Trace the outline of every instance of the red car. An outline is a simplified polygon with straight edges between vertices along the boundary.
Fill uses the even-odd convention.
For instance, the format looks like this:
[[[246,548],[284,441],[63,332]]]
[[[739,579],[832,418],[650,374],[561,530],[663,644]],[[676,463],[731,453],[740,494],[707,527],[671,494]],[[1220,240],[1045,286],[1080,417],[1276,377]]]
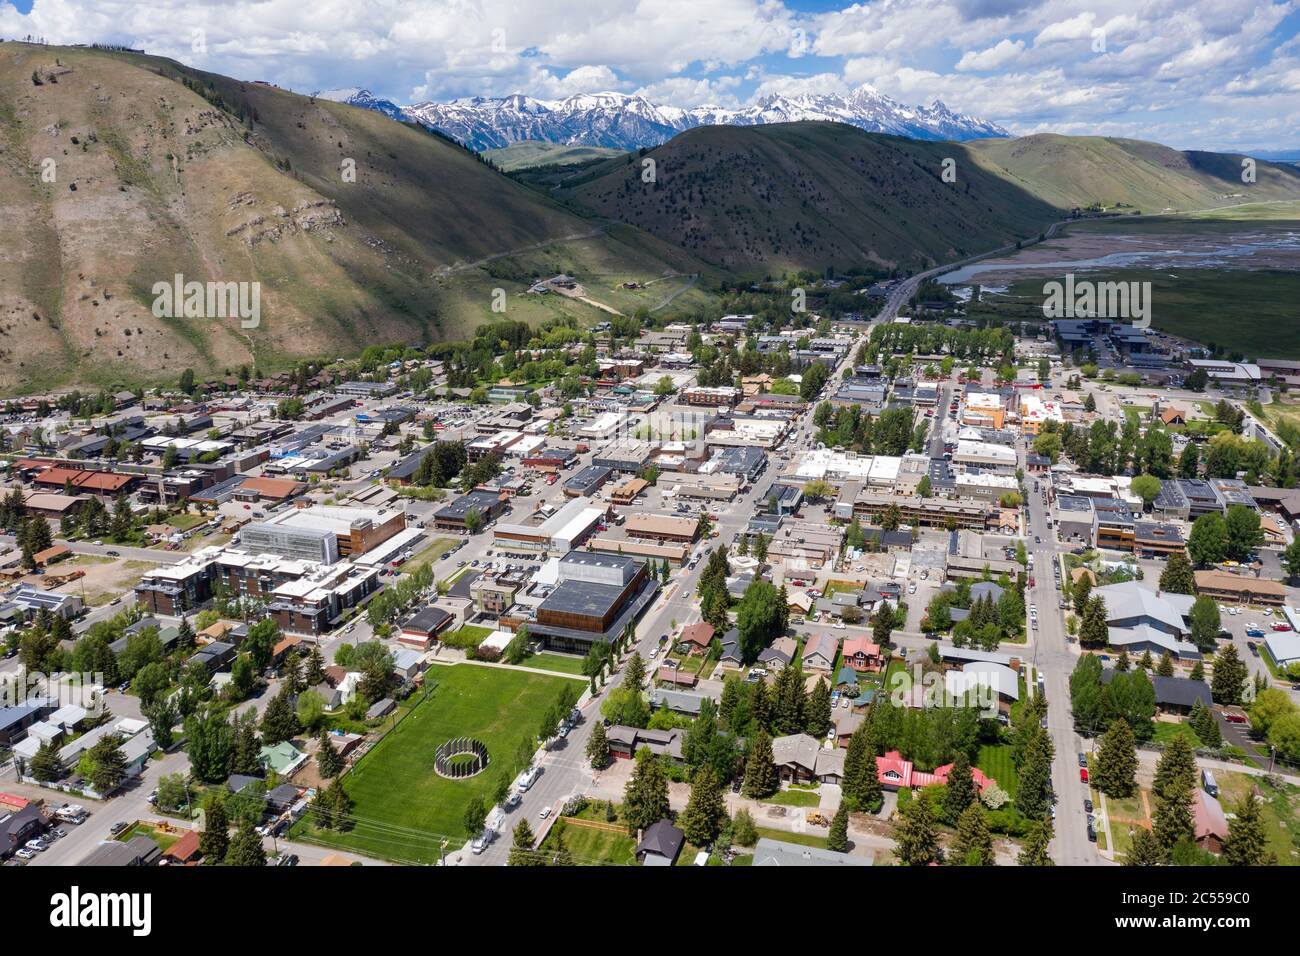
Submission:
[[[1087,767],[1080,767],[1079,770],[1080,781],[1086,783],[1089,781],[1089,772]]]
[[[1291,631],[1292,629],[1289,623],[1283,622],[1275,622],[1271,624],[1271,629],[1276,632]]]

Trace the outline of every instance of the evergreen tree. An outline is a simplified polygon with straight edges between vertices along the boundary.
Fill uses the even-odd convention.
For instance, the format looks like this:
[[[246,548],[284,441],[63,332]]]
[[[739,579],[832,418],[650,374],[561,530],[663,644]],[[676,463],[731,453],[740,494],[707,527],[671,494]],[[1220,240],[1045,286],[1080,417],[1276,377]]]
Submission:
[[[1188,719],[1188,724],[1201,742],[1203,746],[1211,749],[1219,747],[1222,743],[1222,734],[1212,712],[1198,699],[1194,704]]]
[[[1100,739],[1096,759],[1096,771],[1095,782],[1099,790],[1112,798],[1124,798],[1132,795],[1136,787],[1135,777],[1138,764],[1135,739],[1130,725],[1125,719],[1115,719]]]
[[[1174,666],[1172,657],[1169,651],[1165,651],[1162,655],[1155,671],[1157,676],[1166,677],[1174,677]]]
[[[514,829],[512,837],[512,846],[508,860],[508,866],[537,866],[542,864],[538,854],[534,852],[533,845],[536,838],[531,827],[526,819],[521,819]]]
[[[852,809],[874,813],[878,811],[882,802],[882,791],[877,770],[875,746],[871,722],[865,721],[851,735],[845,756],[842,789],[843,798]]]
[[[1031,824],[1024,840],[1021,851],[1018,857],[1018,863],[1022,866],[1054,866],[1049,854],[1049,846],[1054,834],[1054,830],[1051,820],[1045,818],[1036,821]]]
[[[548,853],[543,860],[543,866],[574,866],[572,854],[567,844],[567,823],[561,818],[553,827],[547,841],[549,849]]]
[[[86,753],[86,758],[90,761],[92,769],[89,778],[96,791],[105,797],[118,787],[126,776],[126,761],[121,746],[121,738],[116,734],[109,734],[98,741]]]
[[[834,852],[847,853],[849,849],[848,830],[849,812],[847,807],[842,801],[831,822],[827,839],[826,848]]]
[[[647,749],[643,748],[636,754],[634,770],[625,787],[623,814],[631,832],[645,829],[669,815],[668,784],[660,760]]]
[[[268,704],[261,721],[261,731],[265,745],[272,746],[292,738],[301,730],[297,717],[286,688],[282,688]]]
[[[66,772],[60,757],[60,747],[52,739],[42,742],[37,752],[33,757],[28,768],[30,775],[38,781],[44,783],[54,782],[62,778]]]
[[[463,823],[466,833],[473,837],[483,832],[486,821],[488,811],[482,796],[475,796],[468,802],[463,815]]]
[[[1181,840],[1192,840],[1194,833],[1191,805],[1196,778],[1196,764],[1191,746],[1186,736],[1178,735],[1172,739],[1158,762],[1153,788],[1157,803],[1154,821],[1154,830],[1156,839],[1167,858]]]
[[[187,616],[182,616],[178,625],[178,632],[175,644],[178,650],[184,650],[192,648],[195,644],[196,636],[194,629]]]
[[[1161,573],[1159,581],[1160,591],[1188,595],[1196,594],[1194,572],[1191,563],[1184,552],[1178,551],[1171,555]]]
[[[266,865],[266,856],[261,837],[257,834],[252,821],[246,820],[237,831],[235,837],[230,841],[225,858],[225,865],[245,867]]]
[[[328,732],[322,728],[318,740],[318,748],[316,758],[318,771],[321,777],[327,779],[337,777],[343,769],[343,761],[337,750],[333,745]]]
[[[645,691],[646,671],[644,660],[638,651],[634,651],[629,659],[625,669],[623,686],[633,690],[639,694]]]
[[[959,752],[956,756],[948,776],[944,795],[943,820],[951,825],[956,825],[964,812],[976,802],[975,788],[969,759],[964,752]]]
[[[611,764],[611,755],[607,737],[604,729],[603,722],[597,721],[593,726],[586,749],[586,754],[593,768],[597,770],[603,770]]]
[[[1117,673],[1124,673],[1131,670],[1132,665],[1126,648],[1122,648],[1119,654],[1114,668]]]
[[[1080,645],[1090,647],[1102,647],[1109,643],[1109,630],[1107,620],[1107,610],[1103,596],[1098,595],[1088,599],[1082,612],[1079,633]]]
[[[1123,861],[1125,866],[1156,866],[1164,862],[1164,855],[1157,839],[1151,830],[1139,825],[1132,827],[1130,841],[1130,848]]]
[[[806,698],[802,671],[797,662],[792,662],[783,668],[778,676],[775,687],[776,695],[775,725],[778,732],[783,735],[797,734],[804,730]]]
[[[901,864],[908,866],[925,866],[935,861],[938,855],[939,846],[934,818],[927,801],[917,798],[912,800],[901,809],[895,835],[896,845],[895,854]]]
[[[303,680],[307,686],[314,687],[325,681],[325,667],[323,657],[318,646],[313,645],[307,656],[303,672]]]
[[[1212,698],[1217,703],[1228,705],[1241,704],[1243,692],[1248,675],[1247,667],[1238,655],[1235,645],[1229,643],[1217,654],[1214,661],[1211,685]]]
[[[1222,857],[1224,863],[1233,866],[1259,866],[1276,864],[1275,855],[1268,849],[1268,840],[1262,823],[1260,802],[1253,792],[1247,792],[1236,807],[1234,817],[1229,823],[1229,833],[1224,845]]]
[[[242,715],[236,714],[234,721],[233,743],[230,750],[230,772],[243,775],[256,776],[261,774],[261,767],[259,757],[261,745],[256,733],[257,719],[255,708],[249,707]]]
[[[1046,818],[1050,804],[1050,772],[1054,749],[1049,737],[1041,727],[1035,727],[1025,746],[1019,770],[1019,782],[1016,804],[1023,814],[1031,819]]]
[[[808,698],[805,710],[805,727],[808,734],[819,740],[825,737],[832,725],[831,691],[825,678],[820,678]]]
[[[770,736],[761,727],[755,734],[750,744],[742,787],[742,794],[747,798],[756,799],[768,796],[775,792],[778,786],[778,774],[774,762]]]
[[[1083,618],[1087,609],[1092,589],[1092,578],[1090,573],[1085,572],[1080,575],[1078,580],[1074,582],[1071,588],[1074,610],[1076,615]]]
[[[991,833],[983,810],[977,803],[973,803],[962,811],[957,823],[957,836],[954,848],[954,856],[960,865],[971,866],[993,866],[995,862]]]
[[[205,807],[205,815],[204,828],[200,836],[199,849],[204,858],[204,864],[215,865],[224,860],[229,846],[229,823],[223,799],[219,796],[211,796]]]
[[[727,819],[726,808],[719,780],[711,767],[706,764],[695,774],[688,801],[677,822],[689,843],[698,847],[710,846],[716,839]]]
[[[346,831],[352,827],[351,813],[353,806],[352,801],[343,786],[340,778],[335,778],[330,784],[325,792],[330,804],[330,810],[334,828],[340,831]]]

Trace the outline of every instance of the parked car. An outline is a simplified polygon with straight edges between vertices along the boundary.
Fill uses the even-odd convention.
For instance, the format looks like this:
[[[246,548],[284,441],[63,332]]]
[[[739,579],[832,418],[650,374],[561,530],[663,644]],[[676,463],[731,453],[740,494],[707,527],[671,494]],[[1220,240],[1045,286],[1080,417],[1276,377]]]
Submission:
[[[1089,783],[1089,769],[1085,766],[1081,766],[1079,769],[1080,782]]]
[[[1093,812],[1094,808],[1092,800],[1089,798],[1084,798],[1084,804],[1085,812],[1091,815]]]
[[[1289,623],[1279,621],[1271,624],[1271,629],[1276,632],[1284,632],[1291,631],[1292,629]]]
[[[1265,632],[1259,628],[1249,628],[1245,631],[1246,637],[1257,638],[1262,638],[1266,636]]]
[[[1248,641],[1247,646],[1249,650],[1253,656],[1258,657],[1259,653],[1258,645],[1253,641]]]

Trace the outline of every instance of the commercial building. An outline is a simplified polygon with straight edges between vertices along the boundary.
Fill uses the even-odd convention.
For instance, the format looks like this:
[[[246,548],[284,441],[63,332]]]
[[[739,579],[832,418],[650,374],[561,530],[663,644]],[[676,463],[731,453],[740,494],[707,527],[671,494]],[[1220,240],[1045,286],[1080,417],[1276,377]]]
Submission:
[[[657,590],[644,562],[625,556],[585,552],[570,552],[559,563],[557,583],[536,609],[535,618],[528,623],[530,637],[541,639],[547,648],[585,655],[595,642],[608,643],[649,604]]]
[[[336,544],[336,558],[363,554],[406,528],[405,512],[400,509],[391,511],[335,506],[313,505],[309,507],[287,510],[260,524],[246,525],[241,531],[241,544],[246,548],[322,561],[327,558],[293,554],[296,549],[310,549],[320,541],[322,533],[333,534]]]
[[[633,514],[626,519],[625,530],[629,537],[648,539],[663,542],[693,543],[699,536],[699,519],[695,517],[681,517],[645,514]]]
[[[499,517],[507,506],[508,495],[498,492],[476,490],[461,496],[436,511],[433,517],[435,528],[442,530],[459,531],[467,531],[466,518],[470,512],[477,512],[485,525]]]
[[[553,514],[535,513],[523,522],[500,522],[494,529],[494,546],[508,553],[529,554],[565,554],[574,549],[594,531],[606,515],[607,508],[594,506],[587,497],[576,497]]]
[[[589,497],[595,494],[612,476],[613,470],[607,467],[592,465],[583,469],[564,481],[563,486],[564,494],[571,497],[585,496]]]
[[[959,439],[952,461],[956,465],[985,470],[1000,474],[1014,474],[1018,466],[1016,450],[1002,445],[986,442],[978,442]]]
[[[731,386],[711,387],[696,386],[682,391],[678,399],[688,405],[697,406],[728,407],[733,406],[739,402],[743,395],[742,390]]]
[[[1288,590],[1281,582],[1218,570],[1198,570],[1195,574],[1197,592],[1217,599],[1276,607],[1284,606],[1288,597]]]

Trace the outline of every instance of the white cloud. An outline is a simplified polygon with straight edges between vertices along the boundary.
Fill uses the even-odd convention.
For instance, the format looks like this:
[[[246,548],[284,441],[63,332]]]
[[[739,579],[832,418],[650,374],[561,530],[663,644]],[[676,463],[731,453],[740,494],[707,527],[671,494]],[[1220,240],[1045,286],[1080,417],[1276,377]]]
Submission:
[[[964,54],[954,67],[959,71],[987,71],[996,69],[1019,58],[1025,49],[1025,41],[1004,38],[999,43],[982,51],[969,51]]]
[[[244,79],[264,79],[301,90],[358,86],[402,102],[521,91],[544,99],[607,89],[642,92],[649,100],[672,105],[741,106],[769,93],[844,92],[866,82],[909,105],[941,98],[955,109],[991,119],[1012,129],[1115,130],[1190,147],[1251,142],[1251,137],[1269,137],[1271,146],[1296,146],[1297,87],[1300,82],[1299,0],[1011,0],[846,0],[838,10],[801,14],[790,7],[791,0],[322,0],[306,6],[299,0],[38,0],[28,15],[0,0],[0,37],[36,34],[54,43],[116,41]],[[203,30],[207,48],[197,53],[190,44],[194,30]],[[1158,108],[1161,126],[1150,126],[1153,106]],[[1094,50],[1097,33],[1105,37],[1105,50]]]

